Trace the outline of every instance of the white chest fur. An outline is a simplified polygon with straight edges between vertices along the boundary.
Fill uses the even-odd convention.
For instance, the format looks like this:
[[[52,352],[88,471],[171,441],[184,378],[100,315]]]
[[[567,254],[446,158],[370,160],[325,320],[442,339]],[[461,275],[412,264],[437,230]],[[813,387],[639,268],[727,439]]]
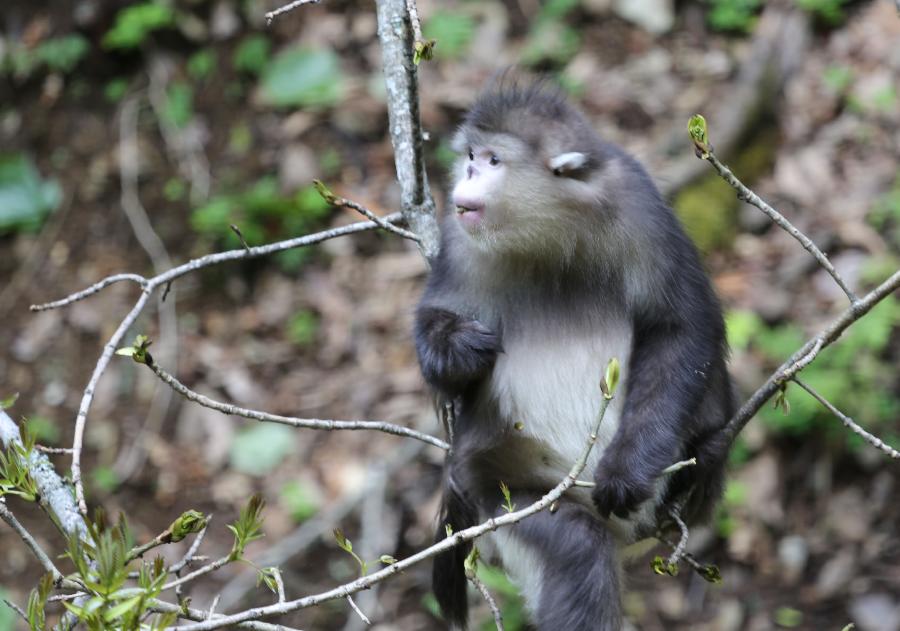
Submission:
[[[496,403],[502,423],[520,424],[519,436],[532,439],[548,451],[563,474],[567,471],[583,451],[589,432],[598,415],[602,396],[599,385],[609,359],[616,357],[624,370],[619,384],[626,384],[632,334],[627,324],[616,322],[592,329],[585,327],[577,332],[555,330],[551,327],[530,327],[518,334],[504,339],[504,353],[498,355],[490,385],[490,395]],[[591,471],[616,432],[625,393],[620,391],[606,413],[586,470]]]

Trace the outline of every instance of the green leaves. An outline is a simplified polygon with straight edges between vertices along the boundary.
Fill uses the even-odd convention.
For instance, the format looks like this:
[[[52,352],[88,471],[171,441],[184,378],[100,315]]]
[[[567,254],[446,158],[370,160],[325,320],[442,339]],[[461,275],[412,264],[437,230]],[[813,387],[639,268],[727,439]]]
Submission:
[[[287,107],[327,108],[339,101],[343,93],[343,78],[337,56],[331,50],[316,50],[299,47],[290,49],[276,56],[263,72],[262,83],[262,93],[265,100],[274,106]]]
[[[47,215],[58,207],[61,200],[60,188],[55,181],[42,180],[33,163],[22,155],[0,155],[0,233],[12,230],[35,230],[40,227]]]
[[[4,495],[15,495],[26,501],[36,501],[39,496],[39,491],[27,465],[31,458],[34,447],[34,437],[23,423],[20,428],[22,443],[11,441],[0,454],[0,498]]]
[[[356,561],[360,567],[361,576],[365,576],[367,573],[367,563],[360,558],[353,550],[352,542],[348,539],[346,537],[340,528],[334,528],[333,533],[334,537],[339,547],[352,556]]]
[[[511,500],[511,493],[509,488],[502,480],[499,484],[504,500],[504,509],[509,513],[515,511],[516,506]]]
[[[171,541],[176,542],[180,541],[189,534],[197,533],[205,528],[208,522],[208,518],[203,513],[193,510],[187,510],[170,525],[171,535]]]
[[[243,508],[237,521],[227,527],[234,535],[234,543],[229,556],[230,560],[237,560],[242,558],[245,547],[251,541],[262,538],[264,534],[260,532],[263,522],[262,511],[266,503],[260,494],[254,494],[250,499],[247,505]]]
[[[104,48],[117,50],[129,50],[139,47],[149,36],[152,32],[172,26],[175,20],[174,11],[168,6],[154,2],[148,2],[135,5],[123,9],[117,14],[115,23],[110,31],[104,35],[102,42]]]
[[[666,559],[660,556],[655,556],[651,562],[651,568],[653,572],[659,575],[677,576],[678,572],[678,567],[677,563],[671,563]]]
[[[123,356],[131,357],[135,362],[148,365],[153,365],[153,359],[147,350],[153,342],[145,335],[137,335],[132,346],[123,348],[116,350],[115,354]]]

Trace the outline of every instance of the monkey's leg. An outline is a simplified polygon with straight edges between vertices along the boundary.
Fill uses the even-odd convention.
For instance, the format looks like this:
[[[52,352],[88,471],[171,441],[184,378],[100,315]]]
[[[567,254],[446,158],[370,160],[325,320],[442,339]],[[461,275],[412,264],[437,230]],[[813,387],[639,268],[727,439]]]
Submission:
[[[582,506],[572,503],[561,503],[555,514],[545,511],[525,519],[510,530],[499,530],[495,535],[504,567],[522,591],[534,623],[539,631],[620,631],[622,624],[619,569],[614,538],[605,525]],[[523,498],[526,503],[535,499]]]

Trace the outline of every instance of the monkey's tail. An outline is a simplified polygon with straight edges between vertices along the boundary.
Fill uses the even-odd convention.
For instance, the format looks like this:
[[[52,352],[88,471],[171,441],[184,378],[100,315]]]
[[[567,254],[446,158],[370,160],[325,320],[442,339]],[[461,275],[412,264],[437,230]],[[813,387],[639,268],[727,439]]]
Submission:
[[[464,543],[436,556],[433,567],[432,586],[442,613],[451,628],[463,630],[467,629],[468,615],[467,582],[463,563],[473,547],[471,543]],[[463,489],[459,488],[449,475],[444,491],[438,528],[435,537],[435,543],[447,537],[447,525],[452,529],[452,533],[458,532],[478,523],[478,511],[476,505]]]

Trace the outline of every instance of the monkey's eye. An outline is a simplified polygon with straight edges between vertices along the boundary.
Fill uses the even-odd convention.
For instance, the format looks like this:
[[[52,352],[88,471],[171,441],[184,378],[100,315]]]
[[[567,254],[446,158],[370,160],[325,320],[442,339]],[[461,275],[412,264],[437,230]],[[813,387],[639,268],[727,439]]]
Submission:
[[[489,160],[489,164],[493,166],[499,165],[500,161],[499,157],[494,154],[492,154]]]
[[[468,157],[470,161],[474,161],[474,156],[475,158],[473,151],[470,149],[468,153]]]

